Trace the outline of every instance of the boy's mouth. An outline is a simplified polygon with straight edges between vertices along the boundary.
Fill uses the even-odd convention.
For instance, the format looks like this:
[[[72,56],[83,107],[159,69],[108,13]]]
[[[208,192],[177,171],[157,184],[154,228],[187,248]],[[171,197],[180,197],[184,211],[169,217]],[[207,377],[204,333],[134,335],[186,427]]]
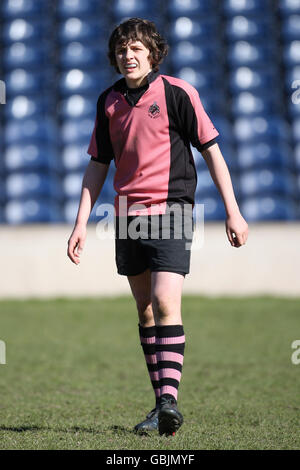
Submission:
[[[134,69],[138,66],[135,64],[128,64],[123,67],[127,70],[129,70]]]

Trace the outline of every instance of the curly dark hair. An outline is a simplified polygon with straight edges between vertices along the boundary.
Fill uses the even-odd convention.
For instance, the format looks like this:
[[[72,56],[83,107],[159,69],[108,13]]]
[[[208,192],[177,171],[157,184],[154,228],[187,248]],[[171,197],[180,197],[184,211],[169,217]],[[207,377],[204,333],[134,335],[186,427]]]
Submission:
[[[159,65],[167,54],[168,52],[168,46],[165,39],[159,34],[154,23],[148,20],[139,18],[130,18],[122,23],[114,29],[110,37],[108,47],[108,56],[111,65],[115,67],[117,73],[121,73],[117,65],[115,54],[116,46],[120,44],[125,45],[130,41],[140,40],[150,51],[149,59],[152,64],[152,68],[155,72],[159,70]]]

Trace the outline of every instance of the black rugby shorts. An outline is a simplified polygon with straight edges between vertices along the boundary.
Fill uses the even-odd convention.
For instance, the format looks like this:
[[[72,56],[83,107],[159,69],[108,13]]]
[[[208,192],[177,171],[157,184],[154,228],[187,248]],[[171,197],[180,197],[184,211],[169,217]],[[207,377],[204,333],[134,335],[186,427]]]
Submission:
[[[164,271],[178,273],[184,275],[189,273],[191,246],[193,234],[193,222],[192,213],[183,217],[179,217],[173,213],[151,216],[131,216],[123,217],[119,216],[115,217],[115,253],[117,269],[120,275],[132,276],[140,274],[149,268],[151,272]]]

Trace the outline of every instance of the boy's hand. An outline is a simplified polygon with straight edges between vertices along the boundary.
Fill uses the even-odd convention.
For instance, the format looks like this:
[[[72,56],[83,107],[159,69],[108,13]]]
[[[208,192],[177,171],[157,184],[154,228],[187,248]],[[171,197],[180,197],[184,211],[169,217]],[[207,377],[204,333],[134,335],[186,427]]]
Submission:
[[[71,261],[77,265],[80,263],[80,256],[82,252],[84,246],[86,235],[86,226],[84,225],[76,225],[68,241],[68,247],[67,254]]]
[[[227,217],[226,222],[226,230],[227,236],[229,241],[233,247],[239,247],[245,244],[247,240],[248,236],[248,225],[240,213],[238,213]]]

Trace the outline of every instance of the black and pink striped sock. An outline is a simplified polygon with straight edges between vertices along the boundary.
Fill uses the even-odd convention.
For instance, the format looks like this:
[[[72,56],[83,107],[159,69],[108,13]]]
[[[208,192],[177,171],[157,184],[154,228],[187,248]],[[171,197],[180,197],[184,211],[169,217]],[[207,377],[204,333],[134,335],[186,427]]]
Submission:
[[[156,326],[156,352],[160,390],[160,397],[164,396],[173,398],[177,401],[179,382],[180,384],[184,356],[185,340],[184,330],[182,325],[168,325],[164,326]]]
[[[152,385],[155,394],[156,400],[156,404],[158,404],[160,395],[160,388],[158,372],[156,353],[156,326],[147,327],[143,327],[139,324],[139,331],[140,339],[144,354],[147,367]]]

